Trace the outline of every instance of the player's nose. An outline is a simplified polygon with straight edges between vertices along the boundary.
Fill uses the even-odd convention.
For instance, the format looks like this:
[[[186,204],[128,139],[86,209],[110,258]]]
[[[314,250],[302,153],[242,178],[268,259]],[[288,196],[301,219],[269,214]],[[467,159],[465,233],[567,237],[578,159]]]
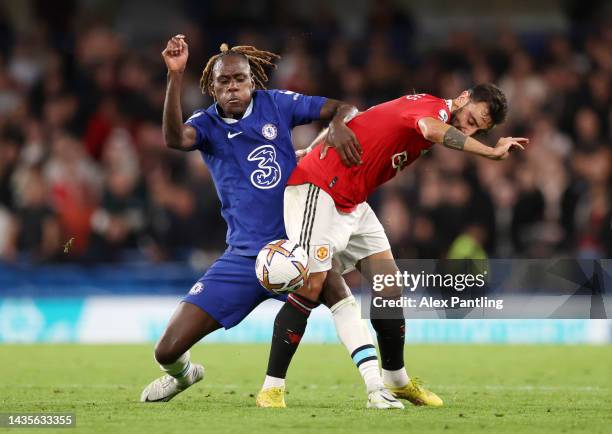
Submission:
[[[470,127],[462,126],[460,129],[462,133],[463,133],[467,136],[470,136],[475,133],[476,129]]]

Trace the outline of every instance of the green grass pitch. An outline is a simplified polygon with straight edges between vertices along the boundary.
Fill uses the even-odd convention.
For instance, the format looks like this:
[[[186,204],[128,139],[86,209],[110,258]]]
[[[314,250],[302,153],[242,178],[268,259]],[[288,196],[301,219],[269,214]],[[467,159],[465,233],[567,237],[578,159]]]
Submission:
[[[0,429],[0,432],[24,432],[175,433],[316,433],[503,432],[580,432],[597,433],[610,432],[612,424],[612,346],[548,346],[432,345],[406,346],[406,357],[409,373],[420,377],[445,400],[445,407],[440,409],[412,407],[409,403],[404,411],[377,411],[365,409],[366,396],[359,376],[341,345],[302,345],[289,372],[287,410],[256,409],[253,398],[262,382],[267,360],[268,345],[204,345],[192,349],[192,359],[206,365],[206,379],[168,403],[143,404],[138,401],[142,388],[160,374],[152,358],[152,345],[0,345],[0,412],[75,412],[77,429]]]

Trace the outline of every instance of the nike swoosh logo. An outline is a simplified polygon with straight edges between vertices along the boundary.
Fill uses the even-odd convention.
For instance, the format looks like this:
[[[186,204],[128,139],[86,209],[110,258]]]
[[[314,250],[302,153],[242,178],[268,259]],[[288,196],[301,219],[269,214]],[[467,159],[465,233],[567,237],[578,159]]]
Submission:
[[[232,133],[228,132],[227,137],[230,139],[238,135],[242,134],[242,132]]]

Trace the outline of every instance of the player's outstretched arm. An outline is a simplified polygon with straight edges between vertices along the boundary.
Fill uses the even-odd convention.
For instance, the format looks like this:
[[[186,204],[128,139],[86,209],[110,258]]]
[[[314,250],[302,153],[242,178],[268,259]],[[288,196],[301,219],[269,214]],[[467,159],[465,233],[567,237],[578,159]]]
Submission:
[[[490,147],[469,136],[466,135],[453,126],[434,118],[427,117],[419,120],[418,125],[424,138],[435,143],[442,144],[449,148],[462,151],[467,152],[495,160],[501,160],[506,159],[513,150],[517,149],[524,150],[524,145],[529,144],[529,139],[520,137],[506,137],[500,138],[495,147]]]
[[[185,41],[184,36],[179,34],[170,39],[162,53],[162,56],[166,64],[168,71],[167,75],[168,79],[164,105],[162,126],[165,143],[168,147],[185,151],[189,151],[195,149],[196,141],[196,132],[194,128],[183,124],[181,104],[180,100],[183,75],[188,57],[188,46]]]

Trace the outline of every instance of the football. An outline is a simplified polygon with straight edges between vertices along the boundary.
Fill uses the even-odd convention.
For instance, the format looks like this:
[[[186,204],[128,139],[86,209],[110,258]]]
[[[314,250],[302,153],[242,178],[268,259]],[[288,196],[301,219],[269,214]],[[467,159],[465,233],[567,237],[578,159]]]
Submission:
[[[257,257],[255,266],[257,278],[262,286],[269,291],[278,294],[289,293],[294,291],[303,286],[308,277],[308,256],[304,249],[298,244],[290,240],[280,239],[271,242],[261,249]]]

